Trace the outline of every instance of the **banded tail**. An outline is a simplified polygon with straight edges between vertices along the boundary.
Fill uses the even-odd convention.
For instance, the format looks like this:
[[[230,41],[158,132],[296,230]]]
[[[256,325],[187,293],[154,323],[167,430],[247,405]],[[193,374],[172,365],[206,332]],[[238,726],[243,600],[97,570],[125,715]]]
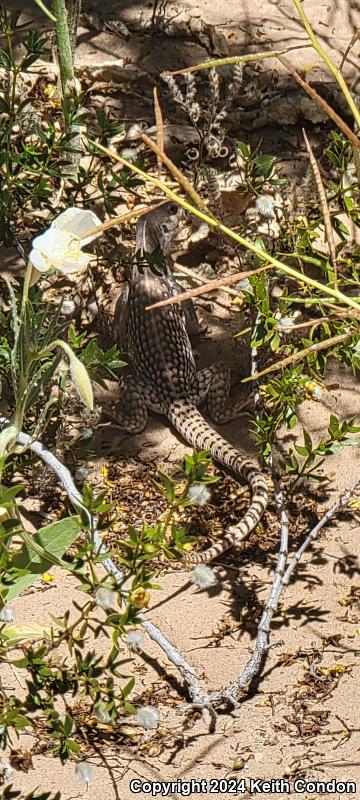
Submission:
[[[191,445],[199,450],[209,450],[212,456],[216,461],[230,470],[236,478],[244,479],[250,486],[252,493],[252,498],[249,508],[237,524],[229,527],[222,539],[212,545],[205,551],[186,556],[185,563],[194,564],[206,563],[214,559],[233,546],[245,541],[261,519],[266,509],[268,500],[268,488],[264,477],[254,462],[244,456],[209,425],[195,406],[189,402],[182,400],[175,400],[167,407],[166,416],[178,433]]]

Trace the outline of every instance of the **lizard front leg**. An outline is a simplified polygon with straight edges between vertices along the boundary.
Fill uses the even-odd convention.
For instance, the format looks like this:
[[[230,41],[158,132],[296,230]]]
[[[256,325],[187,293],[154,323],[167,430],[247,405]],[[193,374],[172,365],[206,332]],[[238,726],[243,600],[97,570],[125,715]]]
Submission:
[[[209,414],[214,421],[220,424],[225,423],[249,411],[251,407],[251,397],[242,398],[235,402],[231,401],[229,397],[230,391],[230,369],[222,362],[217,363],[197,372],[193,381],[189,395],[189,399],[196,405],[199,405],[207,399],[207,405]]]
[[[193,337],[198,336],[206,331],[206,325],[200,321],[192,299],[187,300],[182,302],[181,306],[184,312],[186,328],[189,337]],[[178,281],[174,277],[171,272],[171,283],[174,295],[182,293],[184,289]]]
[[[126,344],[128,320],[128,308],[129,286],[127,285],[116,303],[114,314],[113,327],[113,337],[118,346],[122,349],[126,349]]]

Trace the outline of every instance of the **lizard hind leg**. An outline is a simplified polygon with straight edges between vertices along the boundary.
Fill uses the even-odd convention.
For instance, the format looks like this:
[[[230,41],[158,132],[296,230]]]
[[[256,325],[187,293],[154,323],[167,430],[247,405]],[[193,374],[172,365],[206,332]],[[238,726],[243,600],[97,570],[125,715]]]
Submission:
[[[249,411],[251,407],[251,397],[248,396],[235,402],[229,399],[230,389],[230,370],[223,362],[219,362],[202,370],[197,373],[193,382],[191,392],[191,400],[197,406],[207,398],[207,405],[210,417],[217,423],[225,423]]]
[[[115,414],[110,417],[120,428],[126,432],[136,434],[142,432],[146,426],[148,418],[148,414],[146,400],[140,386],[130,379],[125,382],[121,381],[122,387],[124,391],[120,401],[116,408]]]

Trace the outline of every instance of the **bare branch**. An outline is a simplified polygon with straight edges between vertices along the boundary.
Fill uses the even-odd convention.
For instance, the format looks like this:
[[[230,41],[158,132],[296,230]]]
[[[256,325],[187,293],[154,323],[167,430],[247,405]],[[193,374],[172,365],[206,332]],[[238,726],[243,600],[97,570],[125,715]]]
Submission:
[[[329,118],[333,120],[337,126],[344,134],[348,139],[356,148],[360,148],[360,140],[344,121],[324,99],[318,94],[314,88],[310,86],[307,82],[303,80],[299,74],[295,69],[286,59],[278,55],[278,59],[290,73],[296,81],[313,100],[319,105]]]
[[[316,343],[293,354],[280,361],[278,361],[267,368],[261,371],[256,374],[243,379],[241,382],[244,383],[257,379],[262,376],[281,369],[304,358],[313,353],[333,346],[347,340],[356,334],[356,330],[353,330],[344,334],[340,334],[333,337],[328,338],[322,342]]]
[[[255,270],[240,272],[236,273],[230,276],[214,280],[196,289],[192,289],[182,293],[170,297],[165,300],[147,307],[146,310],[151,310],[155,308],[162,307],[186,300],[207,293],[216,289],[220,289],[225,286],[231,285],[254,275],[268,270],[273,265],[267,264]]]
[[[350,51],[355,44],[360,38],[360,29],[358,28],[354,33],[345,51],[340,64],[339,68],[339,72],[342,72],[345,63],[347,59],[347,57]]]
[[[187,179],[171,160],[158,146],[150,137],[143,133],[141,138],[147,145],[157,156],[158,160],[160,159],[162,163],[164,163],[176,180],[182,187],[187,195],[191,198],[194,204],[205,213],[211,217],[213,216],[204,202]]]
[[[157,87],[155,86],[153,90],[154,104],[154,109],[156,126],[157,138],[157,143],[159,150],[162,155],[164,154],[164,129],[162,112],[159,101],[158,96]],[[162,160],[160,154],[157,157],[158,171],[159,176],[162,171]]]
[[[322,209],[325,231],[327,239],[330,260],[334,271],[334,288],[338,291],[338,270],[335,244],[329,208],[326,195],[319,168],[306,133],[304,129],[302,129],[303,136],[308,153],[310,162],[314,175],[315,181],[317,188]]]

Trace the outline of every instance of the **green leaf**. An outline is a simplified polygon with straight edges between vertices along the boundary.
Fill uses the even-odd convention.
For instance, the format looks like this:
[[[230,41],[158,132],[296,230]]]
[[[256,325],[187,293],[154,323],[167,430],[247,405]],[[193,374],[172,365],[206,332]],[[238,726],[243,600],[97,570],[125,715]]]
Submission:
[[[340,442],[333,443],[328,449],[327,452],[331,454],[336,454],[340,452],[344,447],[351,446],[358,446],[359,444],[359,440],[357,439],[347,439]]]
[[[165,491],[166,498],[169,503],[173,503],[175,496],[175,488],[174,483],[168,475],[160,471],[159,470],[159,474],[164,487]]]
[[[291,413],[291,414],[287,420],[287,424],[290,429],[294,428],[297,425],[298,421],[297,417],[295,413]]]
[[[297,453],[302,456],[305,457],[308,455],[308,451],[307,448],[299,445],[294,444]]]
[[[10,585],[0,580],[0,591],[6,598],[6,602],[10,602],[53,566],[53,560],[45,555],[43,557],[28,548],[27,544],[24,543],[20,550],[14,557],[12,561],[12,568],[22,570],[28,570],[27,574],[17,578],[15,583]],[[51,524],[39,530],[32,538],[35,544],[59,560],[77,538],[80,530],[80,521],[78,517],[70,517]]]
[[[11,71],[13,65],[10,57],[8,53],[4,50],[0,50],[0,64],[5,70],[10,71]]]
[[[18,493],[23,490],[24,487],[22,485],[18,485],[8,488],[0,485],[0,489],[1,493],[0,498],[0,505],[4,505],[11,502]]]
[[[0,97],[0,112],[3,113],[9,114],[10,110],[10,108],[8,102],[2,97]]]
[[[66,737],[68,737],[71,733],[73,729],[73,721],[70,715],[66,713],[64,721],[64,732]]]
[[[8,645],[12,647],[16,646],[20,643],[23,643],[27,641],[34,641],[46,638],[50,639],[50,631],[42,626],[35,622],[28,623],[24,622],[14,624],[5,626],[2,631],[2,635]]]
[[[80,747],[75,741],[71,739],[67,739],[66,742],[66,746],[69,751],[77,755],[80,753]]]
[[[250,157],[250,149],[248,145],[244,142],[237,140],[236,144],[239,149],[244,160],[248,160]]]
[[[312,452],[313,447],[312,440],[310,435],[306,429],[303,429],[304,442],[306,449],[309,454]]]
[[[124,703],[124,711],[128,712],[126,713],[134,714],[136,711],[136,709],[134,705],[126,701]]]
[[[17,714],[12,721],[16,729],[23,729],[30,726],[31,724],[29,720],[24,716],[20,714]]]
[[[353,211],[356,206],[355,201],[351,196],[344,195],[343,200],[346,210],[349,212]]]
[[[31,54],[25,57],[22,61],[20,65],[20,71],[22,72],[26,72],[32,64],[34,64],[37,59],[38,61],[38,55],[36,52],[35,54]]]
[[[135,684],[135,679],[133,676],[128,682],[124,688],[122,690],[122,694],[125,699],[131,692],[132,691]]]
[[[333,438],[337,438],[340,432],[340,424],[338,419],[335,415],[331,414],[330,419],[330,421],[328,429],[329,433]]]

